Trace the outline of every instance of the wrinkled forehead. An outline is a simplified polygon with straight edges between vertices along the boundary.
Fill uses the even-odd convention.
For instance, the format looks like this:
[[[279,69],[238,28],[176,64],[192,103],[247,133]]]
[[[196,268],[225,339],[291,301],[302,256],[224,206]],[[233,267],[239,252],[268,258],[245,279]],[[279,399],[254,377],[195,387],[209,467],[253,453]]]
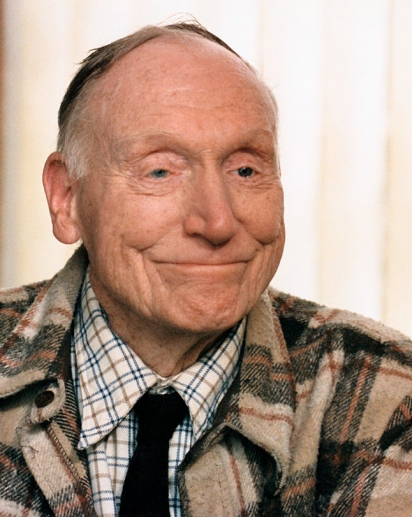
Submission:
[[[160,110],[180,105],[188,108],[209,107],[219,107],[223,111],[229,111],[235,107],[256,105],[268,119],[275,133],[276,116],[274,101],[267,88],[252,69],[238,57],[215,43],[196,36],[169,35],[156,38],[131,51],[114,64],[96,83],[90,102],[98,118],[98,123],[119,121],[122,117],[126,123],[149,106],[155,106]]]

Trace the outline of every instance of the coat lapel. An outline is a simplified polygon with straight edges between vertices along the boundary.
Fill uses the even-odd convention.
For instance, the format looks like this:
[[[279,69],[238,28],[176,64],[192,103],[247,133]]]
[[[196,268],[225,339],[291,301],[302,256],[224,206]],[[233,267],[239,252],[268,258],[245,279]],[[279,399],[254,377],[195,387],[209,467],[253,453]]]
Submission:
[[[56,516],[79,516],[95,517],[86,461],[83,453],[78,454],[79,418],[70,373],[70,351],[71,327],[74,308],[87,265],[87,255],[84,249],[80,248],[60,273],[48,283],[8,291],[7,311],[1,311],[1,318],[8,318],[1,328],[9,331],[0,336],[0,399],[15,401],[19,409],[5,413],[3,419],[5,426],[0,432],[2,443],[21,450],[30,472]],[[12,433],[6,431],[13,428],[17,433],[18,440],[11,441]],[[36,503],[22,500],[21,504],[31,506]],[[20,312],[23,307],[28,309]]]
[[[220,406],[212,430],[192,450],[181,467],[179,475],[182,501],[186,514],[191,517],[205,517],[211,515],[218,517],[231,517],[263,515],[262,508],[273,508],[276,493],[284,484],[288,473],[291,439],[294,417],[294,386],[286,346],[277,317],[273,313],[269,296],[265,293],[249,315],[245,348],[239,372],[236,379]]]

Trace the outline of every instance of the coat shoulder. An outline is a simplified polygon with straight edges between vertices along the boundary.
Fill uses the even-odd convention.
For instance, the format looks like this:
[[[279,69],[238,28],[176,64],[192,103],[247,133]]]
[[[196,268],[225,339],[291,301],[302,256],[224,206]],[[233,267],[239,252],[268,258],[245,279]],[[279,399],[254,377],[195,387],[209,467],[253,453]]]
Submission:
[[[300,336],[304,335],[306,341],[309,335],[313,341],[322,337],[330,336],[332,343],[339,344],[344,348],[350,347],[354,343],[358,346],[374,346],[376,351],[380,348],[398,355],[407,355],[412,362],[412,342],[410,338],[399,331],[374,320],[347,310],[332,308],[285,293],[270,288],[269,294],[273,308],[281,323],[288,346],[293,346]]]
[[[43,281],[19,287],[7,289],[0,289],[0,344],[4,339],[15,327],[23,316],[28,311],[35,301],[37,297],[47,284],[47,281]]]

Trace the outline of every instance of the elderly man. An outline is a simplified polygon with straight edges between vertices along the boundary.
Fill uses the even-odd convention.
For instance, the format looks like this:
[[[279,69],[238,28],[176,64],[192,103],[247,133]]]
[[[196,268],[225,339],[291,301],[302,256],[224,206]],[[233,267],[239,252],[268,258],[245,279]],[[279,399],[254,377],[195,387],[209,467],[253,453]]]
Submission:
[[[65,243],[84,242],[64,269],[50,281],[2,292],[0,310],[0,433],[1,451],[0,516],[163,516],[218,517],[265,516],[404,516],[412,514],[412,350],[410,341],[396,332],[352,314],[328,309],[266,288],[279,265],[284,243],[283,202],[277,147],[275,100],[251,67],[218,38],[193,22],[147,28],[91,53],[69,86],[59,112],[59,151],[49,156],[44,169],[44,184],[56,238]]]

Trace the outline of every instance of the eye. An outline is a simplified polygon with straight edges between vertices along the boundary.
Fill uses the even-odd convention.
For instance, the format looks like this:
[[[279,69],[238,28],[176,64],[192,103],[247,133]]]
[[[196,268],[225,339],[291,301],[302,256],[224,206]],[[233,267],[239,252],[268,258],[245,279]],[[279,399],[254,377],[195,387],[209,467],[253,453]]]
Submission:
[[[166,170],[162,169],[156,169],[150,173],[150,176],[156,179],[161,179],[167,177],[169,173]]]
[[[237,171],[240,177],[246,178],[252,176],[254,172],[254,170],[250,167],[242,167],[237,170]]]

